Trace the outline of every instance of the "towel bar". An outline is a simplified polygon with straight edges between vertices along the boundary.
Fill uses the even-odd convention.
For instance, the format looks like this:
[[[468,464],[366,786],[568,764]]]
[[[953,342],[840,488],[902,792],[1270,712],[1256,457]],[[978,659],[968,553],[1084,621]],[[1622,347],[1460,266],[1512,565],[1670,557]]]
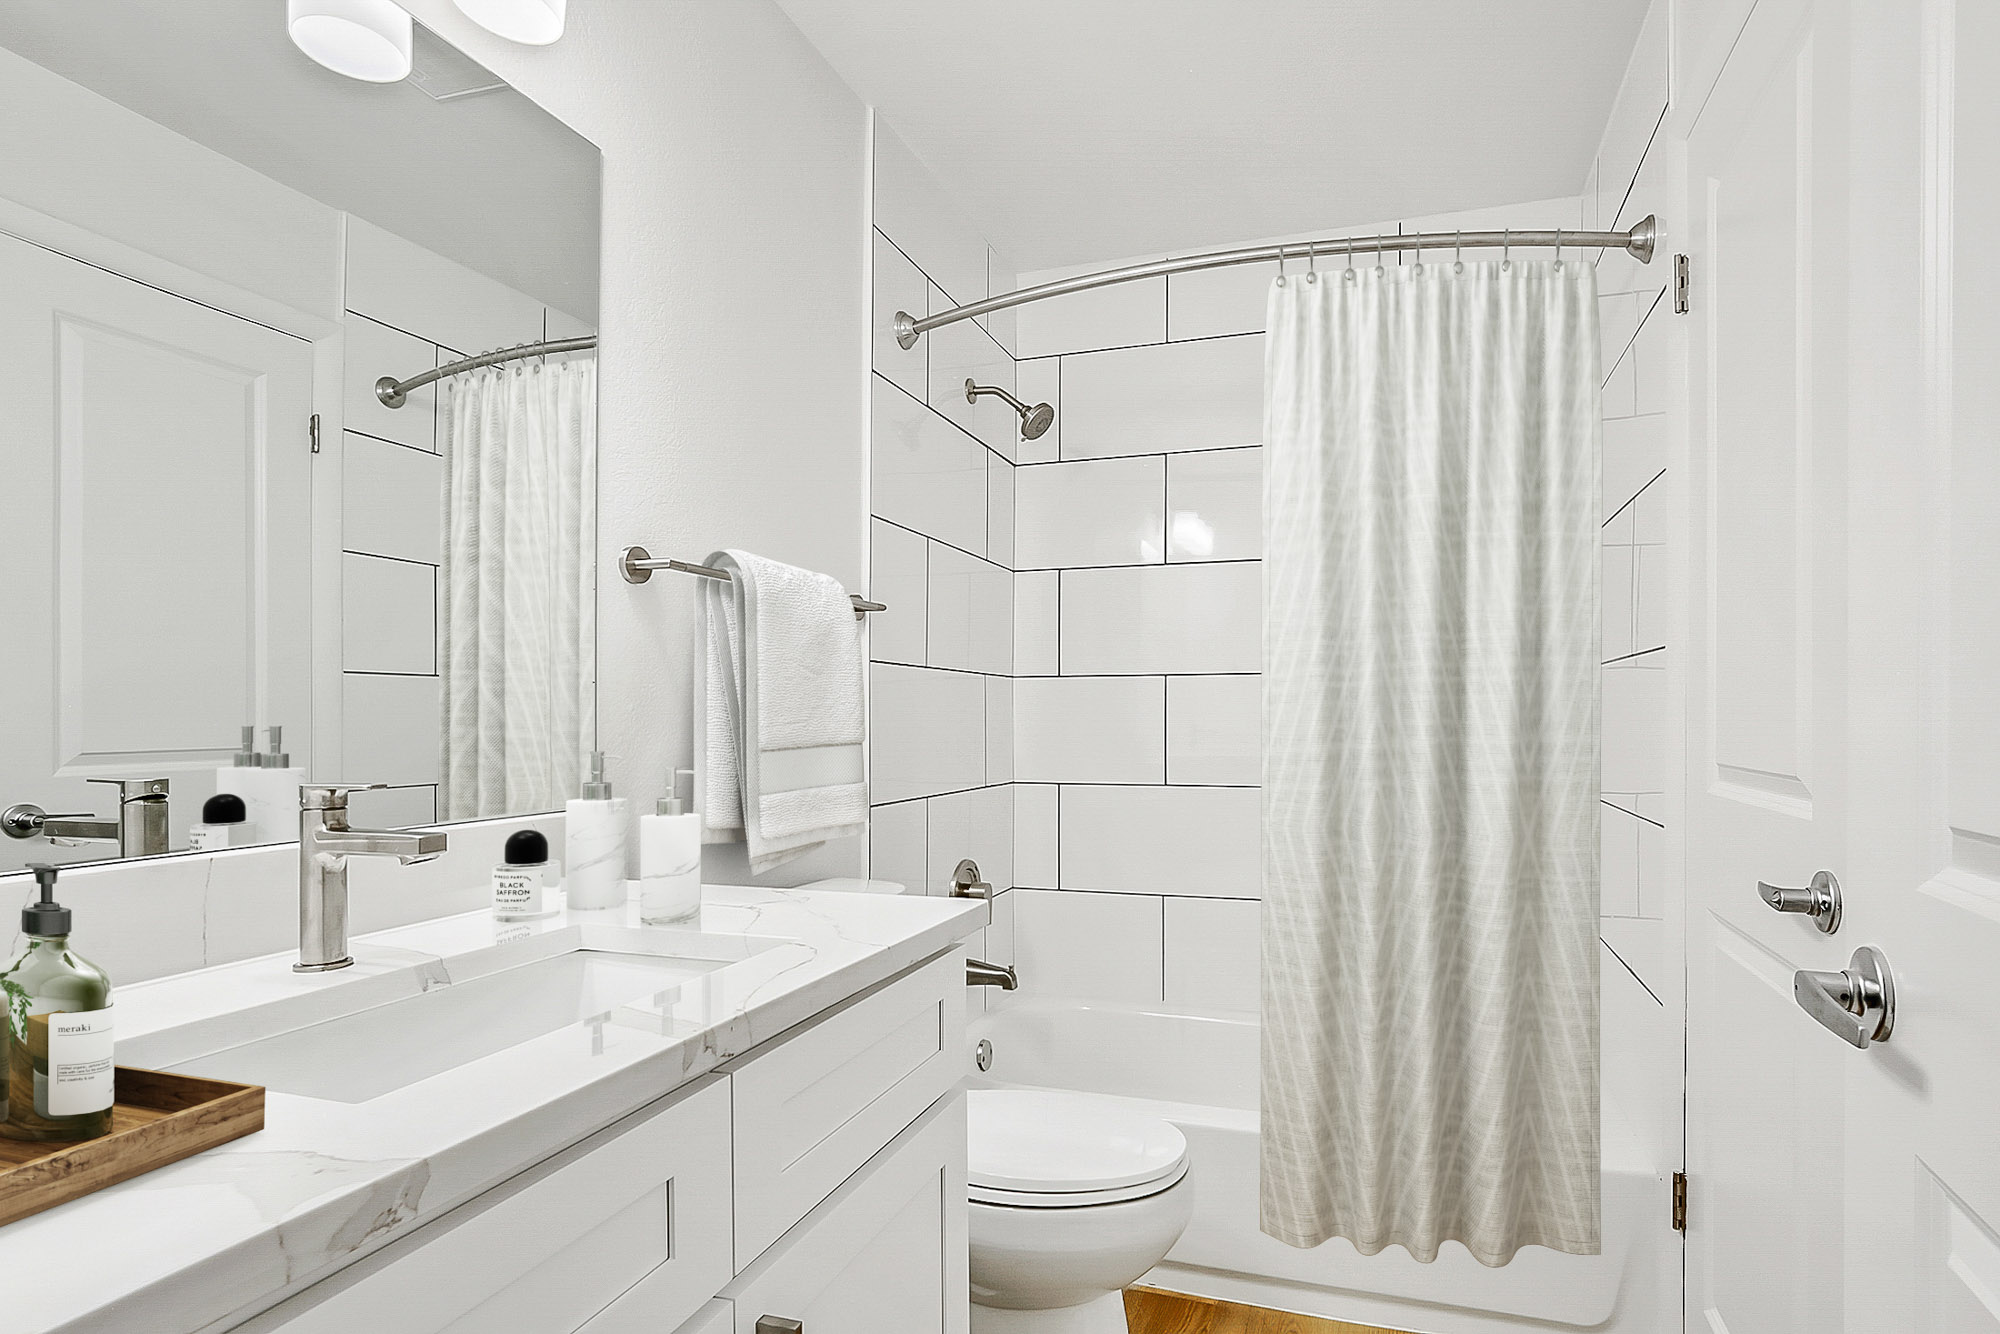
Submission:
[[[653,558],[644,546],[634,545],[622,549],[618,565],[622,576],[628,583],[641,584],[648,582],[654,570],[668,569],[709,579],[726,581],[731,578],[727,572],[710,567],[678,560]],[[867,613],[887,611],[887,605],[849,594],[858,621]]]

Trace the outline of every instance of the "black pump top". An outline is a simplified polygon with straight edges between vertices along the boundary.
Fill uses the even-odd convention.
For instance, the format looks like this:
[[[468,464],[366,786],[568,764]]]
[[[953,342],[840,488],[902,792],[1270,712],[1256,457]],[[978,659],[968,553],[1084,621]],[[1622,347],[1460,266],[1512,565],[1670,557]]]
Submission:
[[[51,937],[67,936],[71,932],[72,912],[55,902],[55,888],[59,868],[55,865],[37,864],[32,866],[39,888],[40,900],[22,908],[22,933],[30,936]]]
[[[242,822],[248,817],[246,807],[241,797],[227,792],[216,794],[205,801],[201,812],[202,822],[208,824],[226,824]]]
[[[532,829],[525,829],[512,834],[504,844],[503,855],[505,864],[519,866],[545,864],[548,858],[548,845],[544,834]]]

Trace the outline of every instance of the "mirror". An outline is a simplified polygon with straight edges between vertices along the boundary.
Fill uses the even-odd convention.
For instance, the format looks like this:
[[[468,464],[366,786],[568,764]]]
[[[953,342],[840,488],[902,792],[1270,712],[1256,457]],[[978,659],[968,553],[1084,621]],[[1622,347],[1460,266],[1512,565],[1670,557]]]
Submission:
[[[300,782],[387,783],[351,798],[354,824],[392,827],[560,809],[596,745],[596,362],[600,159],[595,147],[420,24],[408,79],[359,83],[317,65],[289,41],[282,0],[9,0],[0,15],[0,234],[0,560],[8,591],[0,606],[0,829],[0,872],[38,863],[295,839]],[[549,350],[394,388],[480,354],[546,343]]]

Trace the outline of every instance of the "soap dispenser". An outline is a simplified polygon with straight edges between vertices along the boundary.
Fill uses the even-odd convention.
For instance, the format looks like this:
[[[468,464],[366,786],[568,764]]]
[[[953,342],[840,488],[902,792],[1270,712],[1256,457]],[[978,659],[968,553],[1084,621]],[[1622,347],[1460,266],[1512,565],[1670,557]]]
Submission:
[[[269,749],[257,755],[252,773],[252,792],[245,794],[249,825],[256,840],[266,842],[288,840],[297,836],[301,788],[305,777],[304,768],[293,766],[283,744],[281,725],[273,724],[268,727]]]
[[[110,1132],[115,1089],[111,986],[104,972],[69,950],[72,912],[55,901],[58,868],[51,865],[34,865],[40,899],[21,910],[22,949],[0,968],[0,997],[6,1005],[5,1022],[0,1024],[0,1056],[4,1056],[5,1105],[0,1114],[0,1137],[34,1141],[75,1141]]]
[[[626,798],[615,797],[605,774],[605,754],[600,751],[592,751],[580,798],[567,801],[565,811],[565,887],[569,909],[600,909],[622,906],[626,898],[625,872],[628,819]]]
[[[640,818],[640,920],[647,925],[682,923],[698,917],[701,905],[701,851],[699,815],[692,813],[693,771],[682,770],[675,773],[672,796],[660,799],[654,814]]]

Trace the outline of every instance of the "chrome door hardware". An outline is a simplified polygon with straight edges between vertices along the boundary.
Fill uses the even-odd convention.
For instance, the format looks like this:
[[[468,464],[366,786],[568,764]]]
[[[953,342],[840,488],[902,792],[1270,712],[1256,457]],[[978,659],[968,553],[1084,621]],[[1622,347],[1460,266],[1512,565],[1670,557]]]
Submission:
[[[992,886],[982,878],[978,865],[972,859],[962,859],[954,870],[949,891],[950,896],[983,899],[990,898]]]
[[[1857,948],[1846,971],[1796,971],[1794,979],[1795,999],[1802,1008],[1824,1026],[1856,1048],[1865,1049],[1873,1042],[1886,1042],[1894,1029],[1895,1007],[1893,977],[1885,957],[1872,945]]]
[[[754,1328],[755,1334],[803,1334],[803,1327],[801,1322],[795,1319],[770,1315],[764,1315],[759,1317]]]
[[[1820,931],[1827,934],[1836,932],[1841,922],[1841,891],[1836,877],[1829,871],[1822,870],[1815,873],[1808,887],[1803,889],[1783,888],[1760,881],[1757,886],[1759,894],[1770,907],[1778,912],[1810,915]]]

